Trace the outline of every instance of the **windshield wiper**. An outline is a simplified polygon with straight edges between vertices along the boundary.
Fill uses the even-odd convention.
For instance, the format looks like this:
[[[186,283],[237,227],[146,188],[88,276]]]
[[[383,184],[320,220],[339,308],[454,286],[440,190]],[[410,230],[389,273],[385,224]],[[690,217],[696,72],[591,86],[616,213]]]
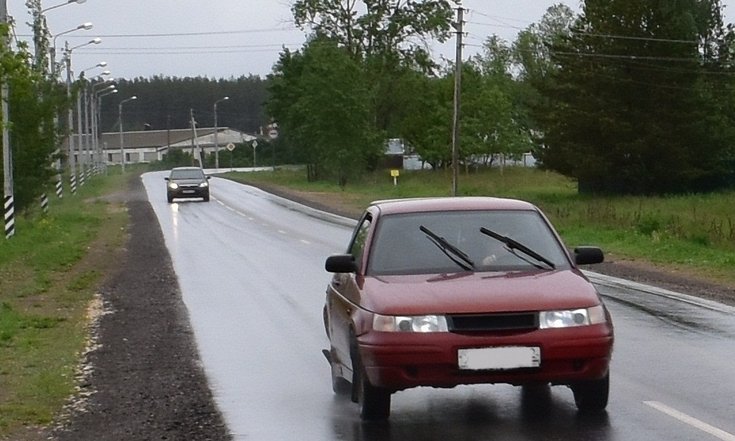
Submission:
[[[533,250],[509,237],[500,234],[484,227],[480,227],[481,232],[503,243],[511,250],[517,250],[547,265],[550,269],[555,269],[555,264],[548,259]]]
[[[422,225],[418,228],[426,234],[429,239],[448,257],[460,267],[468,271],[474,270],[474,262],[468,255],[461,250],[450,243],[446,240]]]

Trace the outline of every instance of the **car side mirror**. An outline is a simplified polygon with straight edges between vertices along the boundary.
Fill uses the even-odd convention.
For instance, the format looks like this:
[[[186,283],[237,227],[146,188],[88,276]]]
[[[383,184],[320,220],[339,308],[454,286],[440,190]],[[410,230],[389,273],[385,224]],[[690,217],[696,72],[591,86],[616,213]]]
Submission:
[[[587,246],[581,246],[574,249],[574,253],[575,263],[579,265],[595,264],[604,262],[604,255],[601,249],[597,247]]]
[[[166,181],[169,181],[171,179],[168,177],[164,177],[165,182]]]
[[[357,267],[354,256],[350,254],[339,254],[330,256],[326,259],[325,266],[326,271],[333,273],[349,273],[357,271]]]

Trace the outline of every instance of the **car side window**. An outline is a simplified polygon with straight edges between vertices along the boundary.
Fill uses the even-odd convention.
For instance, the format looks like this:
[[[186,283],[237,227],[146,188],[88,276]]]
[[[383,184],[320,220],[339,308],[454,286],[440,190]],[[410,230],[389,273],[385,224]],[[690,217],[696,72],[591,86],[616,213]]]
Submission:
[[[348,251],[348,253],[352,254],[355,259],[356,264],[358,268],[362,268],[362,259],[367,237],[372,221],[372,215],[366,214],[362,219],[359,225],[356,229]]]

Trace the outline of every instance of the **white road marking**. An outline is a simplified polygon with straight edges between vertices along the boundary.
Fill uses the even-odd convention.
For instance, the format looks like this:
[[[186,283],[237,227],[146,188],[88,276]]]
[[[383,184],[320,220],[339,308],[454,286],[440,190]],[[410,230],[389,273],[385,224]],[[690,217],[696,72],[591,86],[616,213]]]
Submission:
[[[684,423],[724,441],[735,441],[735,435],[729,433],[723,430],[708,424],[702,421],[683,413],[664,404],[656,401],[644,401],[645,404]]]

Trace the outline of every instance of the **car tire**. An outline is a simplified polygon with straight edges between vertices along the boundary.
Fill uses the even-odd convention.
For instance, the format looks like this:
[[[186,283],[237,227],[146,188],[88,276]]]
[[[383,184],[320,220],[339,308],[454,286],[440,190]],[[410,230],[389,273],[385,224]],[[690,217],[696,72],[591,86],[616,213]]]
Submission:
[[[375,421],[388,419],[390,414],[391,398],[391,392],[384,388],[377,387],[372,385],[358,356],[353,363],[353,368],[356,374],[353,383],[353,402],[355,397],[359,405],[361,419],[367,421]]]
[[[208,193],[203,196],[203,201],[205,202],[209,202],[210,200],[210,196]]]
[[[167,195],[167,199],[168,203],[172,203],[174,199],[171,195]]]
[[[575,383],[571,387],[573,392],[575,403],[579,411],[585,413],[598,413],[604,411],[608,403],[609,393],[609,373],[599,380],[592,380]]]

